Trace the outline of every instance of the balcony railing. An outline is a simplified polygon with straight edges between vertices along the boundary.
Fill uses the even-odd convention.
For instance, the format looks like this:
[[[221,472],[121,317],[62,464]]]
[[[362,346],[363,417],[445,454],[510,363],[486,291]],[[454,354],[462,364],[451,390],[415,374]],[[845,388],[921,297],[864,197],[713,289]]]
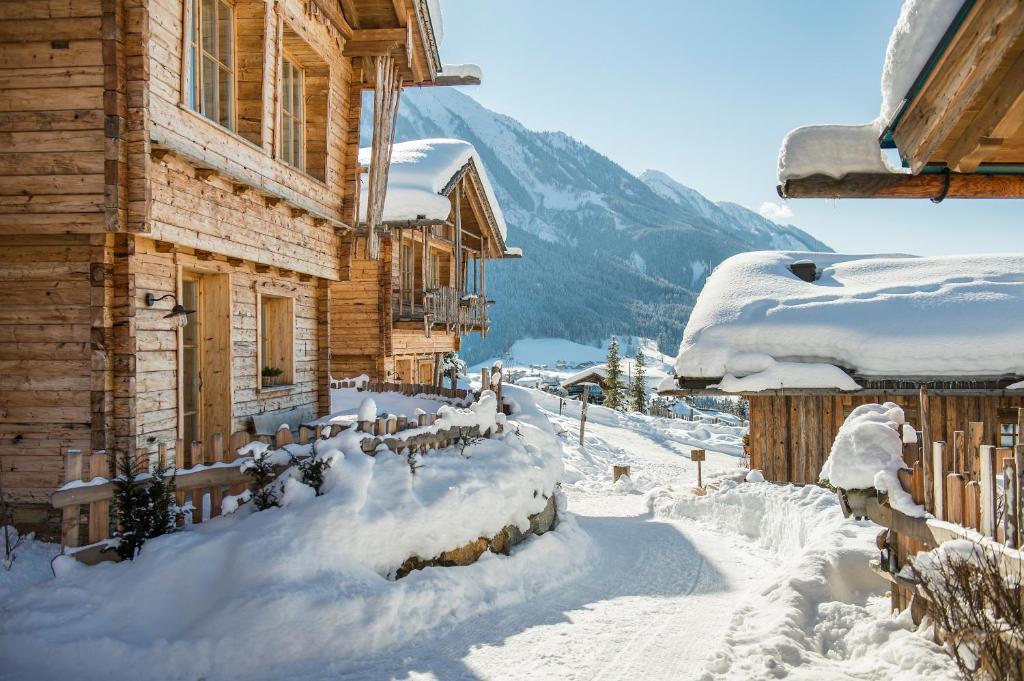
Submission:
[[[446,326],[463,329],[467,331],[476,330],[486,331],[488,324],[488,306],[494,302],[475,294],[467,294],[453,287],[437,287],[426,291],[422,298],[422,304],[404,304],[400,312],[397,303],[394,308],[394,320],[427,320],[431,325]]]

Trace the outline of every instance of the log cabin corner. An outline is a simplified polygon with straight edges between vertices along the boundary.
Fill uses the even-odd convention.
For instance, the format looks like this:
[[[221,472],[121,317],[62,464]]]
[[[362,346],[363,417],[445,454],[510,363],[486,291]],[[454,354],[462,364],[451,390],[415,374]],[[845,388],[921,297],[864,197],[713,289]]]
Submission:
[[[395,116],[403,87],[479,83],[475,69],[456,68],[446,76],[434,35],[440,21],[426,0],[77,0],[61,5],[33,0],[9,7],[0,34],[5,71],[0,130],[5,149],[0,166],[0,226],[4,247],[0,253],[0,454],[3,491],[18,527],[51,538],[60,528],[59,514],[49,506],[50,493],[64,482],[64,453],[107,453],[186,449],[185,460],[191,465],[191,442],[253,428],[253,416],[300,410],[325,414],[329,407],[330,356],[344,356],[352,338],[351,309],[337,303],[368,263],[357,254],[380,234]],[[477,168],[459,185],[474,228],[487,240],[487,258],[504,253],[504,244],[476,212]],[[363,92],[372,92],[374,157],[365,169],[358,160]],[[388,276],[366,284],[391,290]],[[456,345],[450,328],[435,333]],[[81,528],[63,529],[69,544]],[[391,259],[369,265],[390,269]],[[422,350],[398,346],[407,356]],[[361,193],[370,205],[359,212]]]

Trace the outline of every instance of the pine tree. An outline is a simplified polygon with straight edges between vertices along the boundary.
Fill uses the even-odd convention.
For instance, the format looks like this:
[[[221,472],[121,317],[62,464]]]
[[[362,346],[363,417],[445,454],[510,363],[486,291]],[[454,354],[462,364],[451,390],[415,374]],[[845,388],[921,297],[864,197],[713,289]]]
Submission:
[[[616,337],[612,336],[609,346],[607,358],[607,369],[605,406],[613,409],[620,410],[624,408],[623,389],[623,384],[619,353],[619,345]]]
[[[641,349],[637,349],[634,362],[635,366],[634,374],[629,391],[632,404],[634,410],[642,414],[646,413],[647,402],[646,397],[646,390],[645,373],[646,359]]]
[[[117,476],[113,481],[114,492],[112,500],[118,522],[118,531],[113,534],[119,541],[116,551],[122,559],[133,560],[147,537],[149,528],[148,510],[149,506],[146,489],[137,479],[139,471],[138,463],[132,454],[125,452],[117,461]]]

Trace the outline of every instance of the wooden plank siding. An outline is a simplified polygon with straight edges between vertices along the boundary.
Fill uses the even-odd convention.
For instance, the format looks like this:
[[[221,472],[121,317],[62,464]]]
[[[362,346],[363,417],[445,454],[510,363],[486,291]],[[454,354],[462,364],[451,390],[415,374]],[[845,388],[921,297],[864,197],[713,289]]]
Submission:
[[[855,407],[866,403],[891,401],[902,407],[910,424],[920,431],[918,397],[914,395],[883,393],[858,393],[826,395],[747,395],[750,405],[750,446],[751,466],[762,470],[768,481],[816,484],[821,467],[844,420]],[[968,431],[970,422],[984,422],[983,442],[999,442],[997,430],[1000,421],[1000,409],[1024,407],[1024,397],[1000,395],[945,395],[932,393],[929,400],[932,440],[952,443],[954,431]]]

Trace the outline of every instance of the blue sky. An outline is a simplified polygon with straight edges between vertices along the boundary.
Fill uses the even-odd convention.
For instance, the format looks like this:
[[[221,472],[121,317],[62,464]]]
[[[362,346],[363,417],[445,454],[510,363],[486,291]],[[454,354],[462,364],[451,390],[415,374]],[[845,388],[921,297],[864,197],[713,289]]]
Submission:
[[[730,200],[758,209],[765,201],[780,202],[775,192],[775,167],[778,147],[787,130],[806,123],[864,123],[878,116],[879,80],[887,39],[899,13],[900,0],[631,0],[443,0],[446,35],[441,54],[447,63],[473,62],[484,67],[484,85],[465,90],[489,108],[513,116],[532,129],[566,131],[635,173],[650,168],[662,170],[714,200]],[[784,204],[793,214],[784,220],[802,227],[838,250],[850,252],[971,253],[1002,251],[1017,238],[1024,211],[1022,201],[947,201],[938,206],[926,201],[852,201],[798,200]]]

